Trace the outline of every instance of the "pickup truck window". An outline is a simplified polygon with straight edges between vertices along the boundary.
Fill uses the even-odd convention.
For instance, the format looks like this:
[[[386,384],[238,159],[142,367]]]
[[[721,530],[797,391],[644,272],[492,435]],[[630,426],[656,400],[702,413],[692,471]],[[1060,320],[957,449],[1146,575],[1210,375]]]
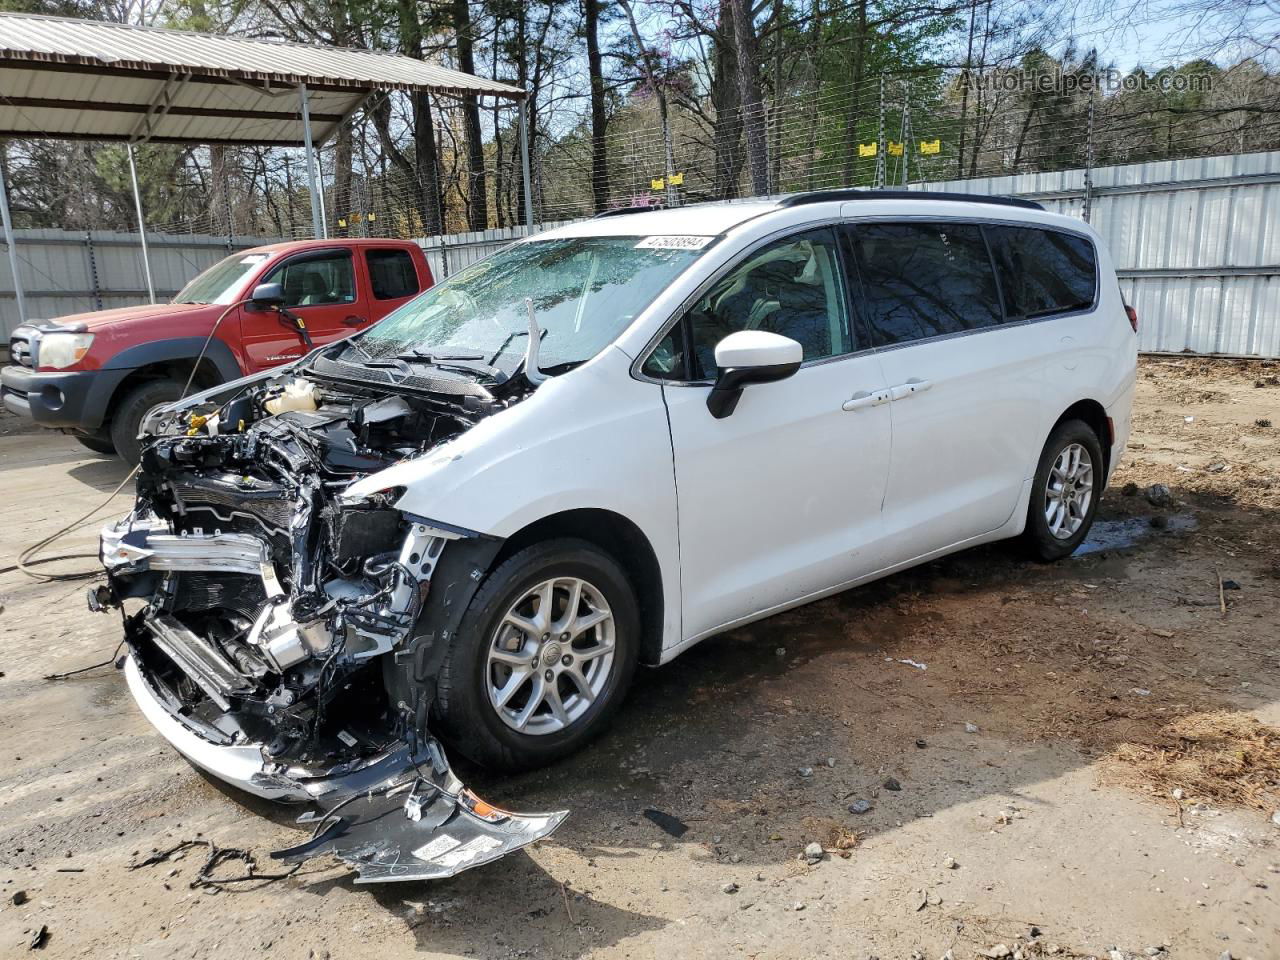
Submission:
[[[173,302],[181,304],[231,304],[238,298],[245,278],[259,268],[271,255],[266,253],[239,253],[225,258],[203,272],[191,281],[178,293]]]
[[[375,249],[365,252],[373,296],[379,300],[398,299],[414,295],[419,291],[419,282],[412,258],[406,250]]]
[[[280,283],[283,288],[286,306],[297,307],[350,303],[356,300],[352,258],[350,251],[323,251],[325,252],[290,259],[275,269],[263,279],[263,283]]]

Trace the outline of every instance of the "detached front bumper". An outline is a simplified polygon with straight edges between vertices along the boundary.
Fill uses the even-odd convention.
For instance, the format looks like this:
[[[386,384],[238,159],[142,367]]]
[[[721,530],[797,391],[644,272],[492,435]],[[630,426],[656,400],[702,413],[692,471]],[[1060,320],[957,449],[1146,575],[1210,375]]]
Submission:
[[[198,768],[239,789],[270,800],[318,803],[322,813],[305,813],[298,822],[313,829],[309,840],[271,855],[276,859],[292,863],[332,854],[358,871],[357,883],[442,879],[493,861],[551,835],[568,816],[568,811],[530,814],[503,811],[477,798],[453,773],[438,742],[429,737],[415,747],[402,743],[356,768],[318,773],[294,770],[266,759],[261,744],[240,743],[216,744],[200,736],[168,707],[131,654],[123,665],[128,686],[144,715],[170,744]]]

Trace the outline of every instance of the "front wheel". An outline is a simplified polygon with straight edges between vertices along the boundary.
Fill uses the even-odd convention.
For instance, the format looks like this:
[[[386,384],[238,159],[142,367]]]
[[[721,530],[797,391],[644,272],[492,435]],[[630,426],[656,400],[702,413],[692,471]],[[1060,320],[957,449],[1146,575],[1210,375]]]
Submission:
[[[1091,427],[1079,420],[1068,420],[1055,427],[1042,452],[1034,478],[1026,528],[1023,539],[1033,557],[1046,562],[1061,559],[1073,553],[1087,535],[1093,521],[1104,481],[1104,461],[1099,439]]]
[[[171,403],[181,398],[183,393],[183,385],[172,379],[160,379],[145,382],[128,393],[121,399],[113,413],[110,434],[115,450],[129,465],[136,466],[140,458],[141,448],[138,436],[142,424],[148,415],[157,408]]]
[[[612,557],[587,541],[566,538],[547,541],[519,551],[490,574],[472,600],[460,624],[439,675],[434,718],[445,738],[469,759],[496,770],[519,770],[543,765],[574,752],[604,729],[618,709],[634,674],[639,642],[639,604],[623,570]]]

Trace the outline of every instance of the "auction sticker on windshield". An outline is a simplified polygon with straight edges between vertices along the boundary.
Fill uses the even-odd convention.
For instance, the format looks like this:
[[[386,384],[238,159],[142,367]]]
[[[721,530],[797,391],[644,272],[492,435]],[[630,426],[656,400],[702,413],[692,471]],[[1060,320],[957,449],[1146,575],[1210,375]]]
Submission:
[[[676,235],[674,236],[651,236],[643,238],[634,246],[638,249],[700,249],[712,241],[714,237],[702,236]]]

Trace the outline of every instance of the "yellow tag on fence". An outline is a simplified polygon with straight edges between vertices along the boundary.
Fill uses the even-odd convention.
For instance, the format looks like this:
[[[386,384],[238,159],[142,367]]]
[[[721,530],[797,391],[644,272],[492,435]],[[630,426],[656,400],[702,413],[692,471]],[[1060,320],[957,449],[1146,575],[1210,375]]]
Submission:
[[[940,139],[935,139],[931,141],[920,141],[919,146],[919,150],[922,155],[935,155],[940,153]]]
[[[859,157],[873,157],[877,155],[878,149],[878,142],[874,142],[865,144],[859,143],[858,147]]]
[[[679,186],[683,184],[683,173],[672,173],[667,179],[668,184],[672,186]]]
[[[888,141],[887,151],[890,156],[903,156],[904,147],[903,143],[892,141]]]
[[[666,184],[665,179],[661,178],[651,179],[651,190],[663,190]]]

